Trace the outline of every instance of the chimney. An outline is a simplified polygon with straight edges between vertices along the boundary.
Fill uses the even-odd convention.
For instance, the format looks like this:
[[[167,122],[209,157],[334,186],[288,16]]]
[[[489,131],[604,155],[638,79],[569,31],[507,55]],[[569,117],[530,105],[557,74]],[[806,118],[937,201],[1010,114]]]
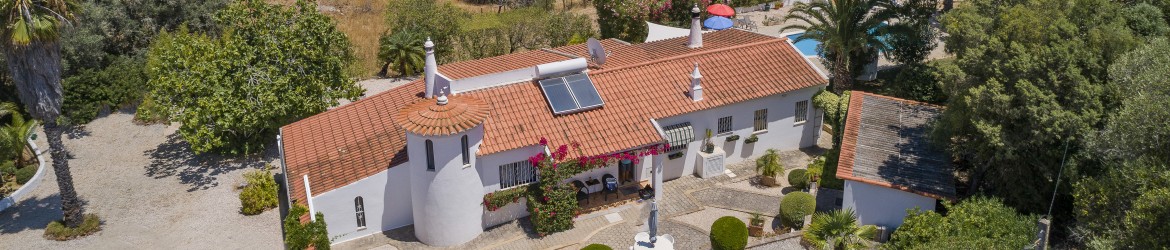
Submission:
[[[690,30],[690,37],[688,45],[689,48],[698,48],[702,47],[703,40],[702,39],[702,34],[700,18],[700,10],[696,2],[691,11],[692,15],[692,20]]]
[[[695,64],[694,69],[690,75],[691,81],[691,87],[689,93],[693,101],[696,102],[702,100],[703,87],[701,85],[701,80],[702,76],[700,73],[697,62]]]
[[[434,98],[435,79],[437,71],[437,65],[434,53],[434,45],[429,36],[424,44],[425,54],[426,54],[424,72],[425,76],[424,80],[426,89],[425,90],[425,98]]]

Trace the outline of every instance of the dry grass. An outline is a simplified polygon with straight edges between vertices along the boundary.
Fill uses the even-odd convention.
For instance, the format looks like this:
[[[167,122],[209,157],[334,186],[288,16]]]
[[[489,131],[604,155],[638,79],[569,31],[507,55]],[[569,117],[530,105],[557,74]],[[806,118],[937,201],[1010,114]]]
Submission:
[[[352,73],[359,78],[366,79],[375,77],[382,65],[377,59],[378,45],[378,39],[387,30],[385,19],[386,7],[388,0],[317,0],[320,11],[334,18],[337,22],[339,29],[347,35],[354,47],[354,52],[357,60],[351,69]],[[497,11],[497,5],[476,5],[457,0],[441,0],[454,3],[453,4],[472,13],[485,13]],[[586,14],[595,17],[595,11],[590,5],[584,4],[582,0],[564,0],[573,2],[571,12],[579,14]],[[267,0],[272,3],[290,5],[296,2],[296,0]],[[557,1],[557,9],[562,8],[562,1]]]

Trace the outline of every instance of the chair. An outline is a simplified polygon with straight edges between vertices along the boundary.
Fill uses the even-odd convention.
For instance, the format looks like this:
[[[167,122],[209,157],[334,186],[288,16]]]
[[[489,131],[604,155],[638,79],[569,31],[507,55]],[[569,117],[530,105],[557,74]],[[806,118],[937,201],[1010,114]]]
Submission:
[[[577,191],[576,194],[576,198],[578,202],[580,205],[583,199],[587,205],[589,203],[589,199],[586,186],[585,183],[578,180],[573,180],[575,181],[572,181],[573,186],[575,187]]]
[[[617,184],[617,179],[613,175],[609,174],[604,174],[602,179],[605,184],[604,189],[605,192],[604,197],[607,202],[609,194],[617,194],[618,189]],[[619,196],[618,198],[620,198],[620,194]]]

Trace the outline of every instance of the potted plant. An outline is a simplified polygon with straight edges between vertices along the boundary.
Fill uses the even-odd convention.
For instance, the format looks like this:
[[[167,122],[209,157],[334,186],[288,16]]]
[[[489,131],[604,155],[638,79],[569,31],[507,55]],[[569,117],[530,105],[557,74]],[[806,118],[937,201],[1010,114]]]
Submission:
[[[817,182],[823,173],[823,169],[825,164],[825,160],[824,156],[819,156],[814,158],[812,162],[808,165],[807,172],[810,182]]]
[[[749,225],[748,230],[749,235],[755,237],[762,237],[764,234],[764,227],[765,219],[760,213],[751,213],[751,217]]]
[[[757,142],[759,139],[756,135],[752,135],[745,139],[744,143],[748,144]]]
[[[731,142],[736,141],[740,139],[740,136],[738,135],[732,135],[727,137],[726,136],[726,141],[729,142]]]
[[[762,185],[772,187],[778,186],[781,184],[776,181],[776,177],[779,173],[783,173],[784,169],[780,161],[780,157],[775,149],[768,149],[765,154],[756,160],[756,170],[760,175],[760,181]]]
[[[711,142],[712,132],[710,129],[706,129],[706,135],[705,142],[703,150],[706,153],[712,153],[714,149],[714,144]]]

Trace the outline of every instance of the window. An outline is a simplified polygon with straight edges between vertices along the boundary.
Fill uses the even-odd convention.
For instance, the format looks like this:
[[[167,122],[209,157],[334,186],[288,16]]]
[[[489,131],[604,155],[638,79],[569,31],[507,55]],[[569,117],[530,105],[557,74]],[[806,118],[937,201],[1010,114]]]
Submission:
[[[804,101],[800,101],[796,103],[795,112],[795,123],[799,124],[804,122],[807,120],[808,106],[808,101],[806,100]]]
[[[501,165],[499,166],[500,170],[500,181],[501,189],[525,184],[535,182],[537,178],[537,173],[535,169],[528,160],[527,160]]]
[[[425,143],[425,148],[427,160],[427,170],[432,171],[436,170],[435,169],[434,154],[433,144],[431,140],[426,140]]]
[[[767,129],[767,109],[761,109],[755,111],[754,116],[754,131],[762,131]]]
[[[728,117],[724,117],[719,119],[718,122],[718,133],[723,134],[721,133],[726,133],[731,132],[732,126],[732,118],[733,117],[729,116]]]
[[[362,196],[355,197],[355,206],[357,225],[358,228],[362,228],[366,227],[366,223],[364,209],[364,202]]]
[[[663,129],[668,138],[669,147],[668,152],[678,151],[686,148],[690,142],[694,140],[693,128],[689,122],[682,123],[663,127]]]
[[[463,164],[466,165],[470,164],[469,148],[469,144],[467,135],[463,135],[461,139],[462,147],[462,156]]]

